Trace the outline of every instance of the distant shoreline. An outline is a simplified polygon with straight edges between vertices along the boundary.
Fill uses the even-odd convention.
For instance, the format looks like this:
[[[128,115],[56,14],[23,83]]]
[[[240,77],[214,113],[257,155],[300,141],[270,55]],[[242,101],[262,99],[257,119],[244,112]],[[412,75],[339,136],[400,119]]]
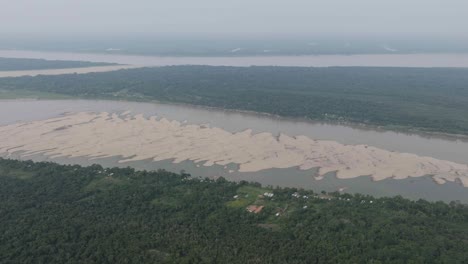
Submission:
[[[139,68],[139,66],[125,65],[113,65],[111,66],[93,66],[74,68],[51,69],[31,70],[26,70],[4,71],[0,71],[0,78],[19,77],[28,76],[32,77],[42,75],[49,75],[54,76],[52,75],[75,74],[81,74],[94,73],[114,71],[126,69],[130,69]]]
[[[182,56],[166,55],[147,55],[123,53],[73,52],[58,51],[10,50],[0,49],[0,57],[11,58],[22,58],[56,60],[71,60],[125,64],[144,66],[166,66],[189,65],[226,66],[248,67],[249,66],[278,66],[301,67],[407,67],[430,68],[468,68],[468,53],[407,53],[403,54],[395,53],[353,54],[276,55],[244,55],[234,56],[231,54],[226,54],[214,56],[204,56],[186,55]]]

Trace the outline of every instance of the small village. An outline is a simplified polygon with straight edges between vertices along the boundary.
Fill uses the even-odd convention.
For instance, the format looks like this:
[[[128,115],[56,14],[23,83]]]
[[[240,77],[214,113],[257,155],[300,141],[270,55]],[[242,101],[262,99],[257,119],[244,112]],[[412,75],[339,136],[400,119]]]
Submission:
[[[326,202],[339,202],[366,205],[370,205],[375,204],[376,201],[372,199],[361,198],[356,201],[356,198],[349,194],[343,193],[345,188],[340,188],[338,192],[332,193],[314,193],[310,191],[299,190],[285,193],[284,191],[277,193],[273,190],[266,188],[246,186],[239,188],[237,194],[232,197],[231,201],[228,202],[228,206],[240,208],[244,208],[248,213],[255,214],[266,213],[273,217],[278,218],[294,211],[299,210],[306,210],[314,206],[314,204]]]

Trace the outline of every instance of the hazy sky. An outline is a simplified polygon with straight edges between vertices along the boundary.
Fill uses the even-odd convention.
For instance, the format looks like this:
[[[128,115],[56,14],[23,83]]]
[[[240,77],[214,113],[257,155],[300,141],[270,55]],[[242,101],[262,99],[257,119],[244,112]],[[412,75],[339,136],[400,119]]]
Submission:
[[[141,33],[231,33],[239,34],[266,33],[316,34],[327,33],[354,34],[358,33],[401,34],[415,33],[426,34],[467,35],[468,21],[468,0],[169,0],[165,1],[155,0],[0,0],[0,33],[107,33],[111,34],[132,32]]]

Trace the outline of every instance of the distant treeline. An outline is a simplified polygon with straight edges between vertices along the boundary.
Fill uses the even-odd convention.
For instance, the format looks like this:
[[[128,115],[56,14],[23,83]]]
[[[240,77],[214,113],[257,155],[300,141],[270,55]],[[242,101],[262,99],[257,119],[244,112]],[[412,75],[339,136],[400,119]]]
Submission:
[[[176,174],[165,171],[146,172],[125,168],[104,169],[98,165],[85,167],[0,159],[0,263],[468,263],[468,207],[456,203],[446,204],[441,202],[411,201],[401,198],[374,198],[370,196],[342,194],[315,194],[310,191],[287,188],[267,189],[253,183],[233,183],[222,179],[214,180],[194,178],[187,174]],[[264,204],[264,209],[257,214],[246,212],[245,204]],[[268,191],[267,195],[252,195]]]
[[[58,69],[69,68],[76,68],[98,66],[102,66],[113,65],[115,64],[109,63],[99,63],[80,61],[70,61],[54,60],[34,59],[12,58],[0,58],[0,71],[8,71],[31,70]]]
[[[468,135],[468,69],[442,68],[382,68],[348,67],[315,68],[297,67],[220,67],[198,66],[174,66],[168,67],[135,69],[112,72],[80,75],[44,76],[0,79],[0,90],[27,90],[62,94],[88,98],[99,98],[175,102],[214,107],[262,112],[286,117],[305,118],[313,120],[363,124],[395,129],[412,129],[422,131],[439,132]]]

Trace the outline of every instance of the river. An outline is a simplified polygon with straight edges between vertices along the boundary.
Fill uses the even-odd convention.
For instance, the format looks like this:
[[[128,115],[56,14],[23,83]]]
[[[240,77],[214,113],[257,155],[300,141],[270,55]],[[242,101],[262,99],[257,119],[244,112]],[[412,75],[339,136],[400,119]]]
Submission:
[[[461,163],[468,164],[468,142],[460,139],[437,137],[432,137],[387,131],[381,131],[336,125],[284,119],[254,114],[225,111],[178,105],[113,101],[77,100],[13,100],[9,101],[0,101],[0,125],[51,118],[67,112],[124,112],[129,110],[134,114],[143,114],[148,117],[153,116],[164,117],[171,120],[186,121],[190,124],[209,124],[214,127],[218,127],[231,132],[236,132],[251,129],[255,132],[269,132],[273,134],[284,133],[291,136],[304,135],[314,139],[331,140],[346,144],[365,144],[393,151],[411,153]],[[434,183],[430,177],[424,177],[401,180],[387,179],[376,183],[366,176],[345,180],[338,179],[333,175],[329,175],[322,180],[315,180],[313,176],[316,170],[280,169],[271,169],[253,173],[237,173],[228,174],[219,166],[208,167],[198,166],[191,162],[183,162],[179,164],[174,164],[170,161],[155,162],[149,161],[137,161],[129,164],[140,169],[152,169],[163,168],[174,171],[186,170],[196,176],[222,176],[234,180],[247,180],[258,181],[264,184],[308,188],[318,191],[324,190],[333,191],[340,189],[345,189],[350,192],[357,192],[370,194],[378,196],[387,195],[402,195],[412,199],[422,198],[433,200],[459,200],[468,203],[468,189],[456,183],[448,183],[441,185]],[[86,165],[97,162],[107,166],[128,166],[117,163],[118,158],[113,158],[90,160],[83,158],[56,158],[52,159],[39,155],[35,155],[34,160],[48,160],[64,163],[77,163]]]

